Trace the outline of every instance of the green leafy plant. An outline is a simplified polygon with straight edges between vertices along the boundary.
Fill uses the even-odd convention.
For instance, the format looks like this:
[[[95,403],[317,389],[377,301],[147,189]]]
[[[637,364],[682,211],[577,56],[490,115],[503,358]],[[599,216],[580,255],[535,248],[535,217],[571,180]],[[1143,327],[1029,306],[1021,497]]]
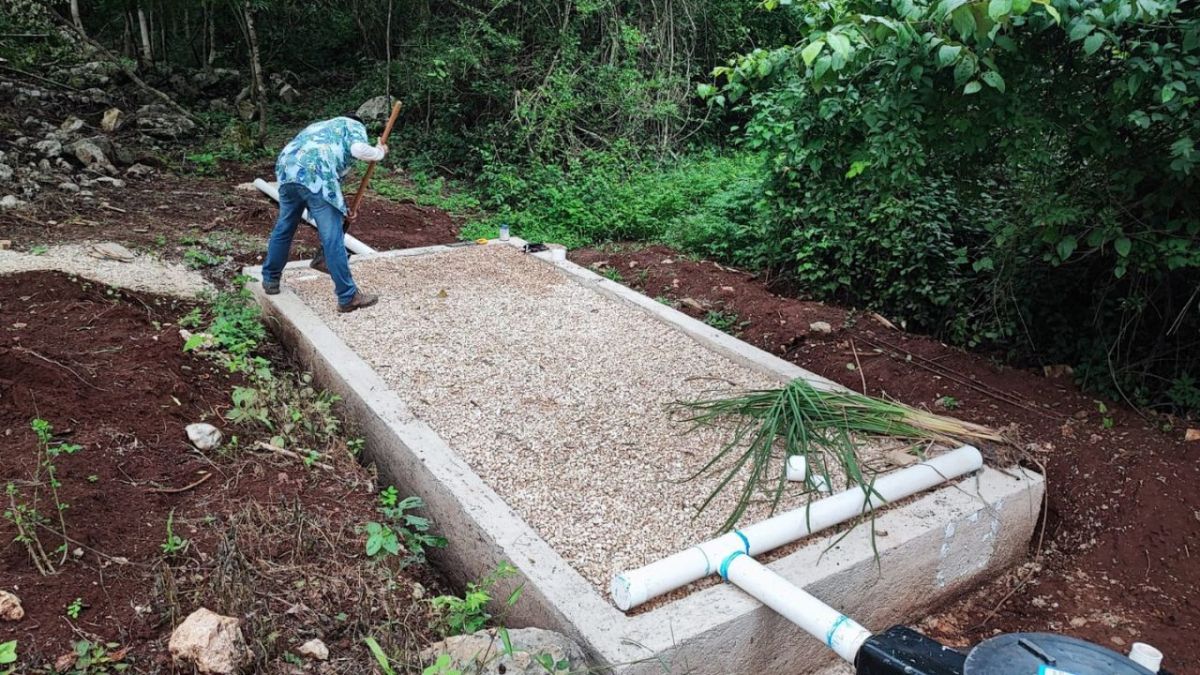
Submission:
[[[493,618],[487,607],[492,598],[492,592],[496,584],[501,580],[515,575],[516,570],[510,563],[503,561],[490,573],[478,581],[469,583],[463,596],[444,595],[431,598],[430,603],[439,614],[443,632],[449,635],[469,634],[481,629]],[[505,603],[506,608],[515,604],[521,593],[523,586],[518,586],[509,596]]]
[[[368,556],[373,557],[384,554],[398,555],[400,551],[400,543],[396,532],[389,526],[376,522],[369,522],[364,526],[367,536],[365,547]]]
[[[400,554],[401,542],[407,555],[403,561],[404,565],[424,562],[427,549],[444,547],[447,543],[444,538],[429,533],[431,525],[428,519],[410,512],[424,507],[424,503],[419,497],[411,496],[401,500],[395,487],[389,486],[379,494],[377,510],[384,518],[384,522],[367,522],[364,527],[367,536],[366,553],[371,557]]]
[[[478,210],[480,205],[478,200],[461,186],[425,170],[417,170],[409,173],[405,182],[377,171],[372,181],[372,189],[382,197],[395,201],[410,202],[423,206],[438,208],[453,214],[467,214]]]
[[[935,402],[935,405],[939,406],[948,410],[953,410],[960,407],[960,401],[952,396],[947,395],[939,397]]]
[[[131,664],[125,662],[127,650],[120,648],[120,644],[111,642],[107,643],[93,642],[86,640],[80,640],[73,643],[72,648],[73,663],[69,666],[67,672],[71,675],[98,675],[124,672],[130,669]]]
[[[5,665],[15,663],[18,657],[17,652],[18,642],[16,639],[4,642],[0,642],[0,665]],[[13,671],[9,670],[4,673],[9,673]]]
[[[736,313],[731,311],[721,311],[709,310],[703,318],[704,323],[721,331],[735,335],[749,325],[749,321],[742,321]]]
[[[185,250],[183,257],[185,266],[191,269],[199,269],[216,266],[224,262],[224,258],[219,256],[214,255],[205,250],[200,248],[193,247]]]
[[[186,159],[191,166],[194,173],[201,175],[210,175],[216,172],[217,166],[217,156],[212,152],[203,152],[186,155]]]
[[[14,527],[17,533],[14,540],[24,546],[32,562],[40,574],[47,575],[54,573],[56,565],[47,553],[39,536],[39,529],[55,530],[50,525],[52,519],[40,511],[40,502],[48,495],[58,526],[56,534],[61,538],[61,543],[53,552],[61,554],[60,564],[66,561],[69,542],[65,520],[65,512],[70,506],[60,499],[57,460],[60,456],[74,454],[82,449],[80,445],[53,441],[53,426],[48,421],[39,418],[31,421],[31,428],[34,432],[38,442],[38,459],[34,471],[25,488],[18,487],[17,483],[9,481],[5,489],[9,504],[3,515]]]
[[[261,322],[261,311],[244,285],[249,277],[239,276],[234,283],[244,286],[237,292],[222,292],[212,299],[211,319],[205,331],[193,335],[184,345],[185,351],[206,349],[225,364],[229,370],[250,374],[263,378],[269,377],[269,371],[265,360],[252,357],[252,353],[266,337],[265,328]],[[193,325],[199,325],[200,318],[195,309],[184,317]]]
[[[552,655],[546,652],[539,652],[533,655],[534,660],[550,675],[555,675],[559,673],[568,673],[570,670],[570,661],[566,659],[555,661]]]
[[[232,406],[225,414],[225,418],[234,423],[239,424],[255,422],[272,429],[272,423],[268,413],[268,408],[264,405],[262,392],[258,389],[253,387],[235,386],[231,394]]]
[[[609,266],[605,266],[600,271],[603,277],[615,282],[620,283],[624,283],[624,278],[620,271],[617,268]]]
[[[185,552],[190,544],[189,540],[183,538],[176,535],[173,529],[174,515],[174,508],[169,513],[166,522],[166,538],[160,547],[165,556],[173,556]]]
[[[35,245],[30,249],[30,253],[35,256],[40,256],[44,255],[49,251],[49,247],[45,245]]]
[[[66,616],[72,619],[78,619],[83,609],[83,603],[82,598],[76,598],[67,605],[65,612]]]
[[[716,426],[733,430],[718,452],[695,475],[716,471],[722,478],[699,508],[704,509],[735,480],[745,475],[744,484],[738,490],[738,501],[721,528],[727,530],[735,526],[761,488],[771,495],[771,509],[777,507],[786,487],[786,460],[779,457],[780,448],[785,456],[803,455],[810,470],[804,484],[811,490],[816,490],[818,477],[827,485],[835,485],[832,474],[836,471],[848,486],[862,486],[865,498],[871,494],[872,478],[858,459],[858,439],[870,437],[925,439],[952,442],[957,439],[1003,440],[1003,436],[989,428],[933,414],[898,404],[838,390],[820,389],[800,378],[779,389],[746,392],[724,397],[676,404],[682,420],[695,428]]]

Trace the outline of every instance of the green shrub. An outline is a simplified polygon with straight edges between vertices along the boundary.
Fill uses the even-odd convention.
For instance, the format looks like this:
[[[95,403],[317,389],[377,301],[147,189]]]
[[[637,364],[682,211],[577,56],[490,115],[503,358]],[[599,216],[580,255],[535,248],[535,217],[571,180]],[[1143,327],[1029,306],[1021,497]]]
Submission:
[[[770,264],[816,294],[875,308],[962,343],[1004,348],[1020,360],[1072,363],[1084,384],[1129,398],[1184,409],[1191,398],[1180,377],[1200,378],[1200,351],[1193,345],[1200,321],[1194,290],[1200,285],[1200,151],[1200,12],[1177,0],[929,1],[922,0],[819,2],[813,0],[780,8],[805,20],[784,48],[754,50],[715,70],[719,81],[699,87],[715,108],[734,106],[749,119],[743,139],[746,149],[767,154],[770,177],[764,190],[779,248],[770,254]]]
[[[487,164],[478,182],[482,206],[492,214],[464,229],[464,236],[488,235],[501,223],[509,224],[514,234],[529,240],[557,242],[572,248],[613,241],[658,241],[727,260],[749,261],[763,255],[756,249],[760,157],[748,154],[724,155],[709,153],[691,154],[669,164],[639,159],[627,145],[603,152],[584,152],[563,165],[537,164],[527,167],[496,163]]]

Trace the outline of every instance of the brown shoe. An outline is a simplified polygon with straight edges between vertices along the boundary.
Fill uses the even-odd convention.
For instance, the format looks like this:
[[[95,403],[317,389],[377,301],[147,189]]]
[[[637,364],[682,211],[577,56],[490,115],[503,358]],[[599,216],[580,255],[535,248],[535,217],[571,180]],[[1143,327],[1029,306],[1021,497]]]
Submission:
[[[349,303],[343,304],[339,304],[338,311],[342,313],[352,312],[358,309],[373,306],[378,302],[378,296],[374,294],[365,293],[359,290],[354,297]]]
[[[309,267],[315,270],[328,275],[329,273],[325,260],[323,252],[319,250],[314,258],[309,262]]]

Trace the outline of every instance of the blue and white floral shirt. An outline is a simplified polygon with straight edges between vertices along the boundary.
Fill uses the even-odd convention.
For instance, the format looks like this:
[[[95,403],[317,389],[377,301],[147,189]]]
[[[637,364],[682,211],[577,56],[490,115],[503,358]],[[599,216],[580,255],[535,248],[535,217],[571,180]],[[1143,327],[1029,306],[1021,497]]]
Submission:
[[[320,194],[327,202],[345,214],[349,212],[341,190],[341,180],[349,170],[353,157],[351,151],[352,144],[369,142],[364,124],[345,117],[338,117],[313,123],[300,132],[281,152],[276,162],[276,175],[280,184],[296,183],[306,186],[310,191]]]

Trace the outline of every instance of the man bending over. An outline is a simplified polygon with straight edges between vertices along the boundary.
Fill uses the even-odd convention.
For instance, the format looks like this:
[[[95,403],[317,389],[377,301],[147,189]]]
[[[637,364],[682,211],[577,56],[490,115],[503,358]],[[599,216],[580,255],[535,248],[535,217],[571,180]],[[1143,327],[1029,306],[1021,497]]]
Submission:
[[[280,293],[280,278],[290,253],[291,244],[298,224],[305,209],[316,223],[322,250],[311,266],[331,276],[340,313],[375,305],[379,296],[359,291],[352,278],[345,247],[343,221],[353,222],[357,214],[350,214],[341,190],[341,180],[348,171],[352,158],[367,161],[380,161],[387,153],[386,145],[369,146],[366,128],[356,115],[347,115],[313,123],[300,132],[281,152],[276,163],[280,212],[268,242],[266,258],[262,267],[262,284],[267,295]]]

